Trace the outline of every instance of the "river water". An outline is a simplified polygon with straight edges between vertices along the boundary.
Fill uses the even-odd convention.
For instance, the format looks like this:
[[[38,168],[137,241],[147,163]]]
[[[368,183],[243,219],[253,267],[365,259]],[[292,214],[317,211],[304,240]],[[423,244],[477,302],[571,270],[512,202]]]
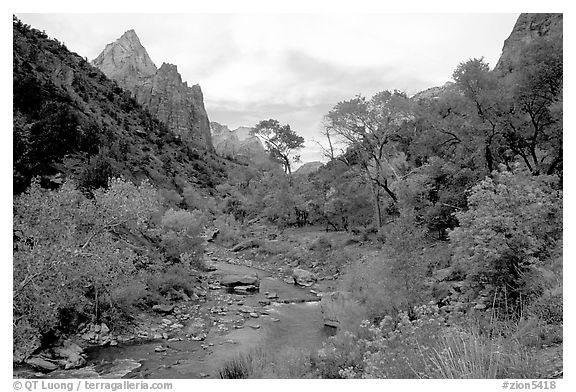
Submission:
[[[64,371],[60,370],[41,376],[54,378],[217,378],[219,369],[234,356],[260,346],[276,351],[287,349],[291,347],[313,350],[320,348],[324,340],[334,331],[323,324],[318,298],[308,290],[270,277],[269,272],[249,267],[224,263],[215,263],[214,275],[233,274],[259,275],[260,280],[260,289],[258,293],[244,296],[243,300],[246,305],[256,308],[263,313],[257,318],[247,318],[242,329],[233,329],[223,334],[213,326],[204,341],[194,341],[182,340],[168,343],[161,341],[97,348],[87,351],[87,366],[80,369]],[[265,299],[267,293],[275,292],[279,297],[269,305],[263,306],[257,301]],[[166,348],[165,352],[159,353],[154,350],[160,343]],[[29,374],[20,374],[19,377],[37,377],[41,375],[33,372]]]

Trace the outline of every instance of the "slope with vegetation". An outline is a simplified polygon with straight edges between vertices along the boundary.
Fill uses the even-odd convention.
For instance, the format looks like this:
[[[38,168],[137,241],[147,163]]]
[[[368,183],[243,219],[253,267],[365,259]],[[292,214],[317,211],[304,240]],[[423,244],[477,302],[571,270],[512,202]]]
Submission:
[[[72,329],[81,322],[106,322],[119,326],[137,310],[168,301],[176,291],[192,296],[191,281],[202,279],[200,230],[213,227],[215,246],[230,248],[247,239],[238,259],[279,275],[299,266],[319,276],[313,290],[340,290],[365,315],[343,323],[318,353],[297,350],[275,353],[261,347],[230,362],[220,372],[221,377],[429,378],[542,378],[562,375],[563,307],[562,250],[563,152],[562,139],[563,65],[561,16],[551,15],[545,24],[540,16],[523,15],[513,33],[514,55],[505,55],[508,67],[494,71],[480,58],[461,63],[453,73],[454,82],[411,98],[401,91],[383,91],[370,98],[359,96],[337,103],[325,117],[328,163],[309,173],[292,176],[291,163],[303,140],[292,130],[274,120],[260,122],[255,129],[265,140],[268,152],[277,162],[226,163],[226,179],[196,182],[213,187],[211,196],[178,179],[193,172],[194,161],[180,161],[171,154],[187,146],[161,132],[162,126],[153,120],[147,135],[137,132],[135,115],[149,116],[137,106],[113,113],[128,125],[122,127],[102,108],[132,101],[110,81],[88,85],[85,94],[100,98],[82,101],[73,84],[53,81],[74,80],[76,76],[53,58],[82,60],[40,34],[15,21],[15,178],[24,189],[33,175],[44,176],[14,200],[14,290],[15,345],[21,358],[37,349],[44,340]],[[68,141],[63,134],[52,156],[38,153],[61,129],[46,120],[57,121],[82,140],[88,129],[108,129],[112,140],[124,141],[158,159],[167,168],[158,179],[152,165],[136,165],[113,154],[115,144]],[[47,103],[27,104],[19,90],[28,85],[53,89],[40,97],[54,96],[66,112],[54,118],[36,111]],[[83,163],[105,161],[127,180],[108,180],[111,173],[102,170],[101,183],[82,180]],[[523,43],[518,36],[532,17],[543,30]],[[57,187],[53,176],[58,170],[77,180]],[[98,95],[106,85],[112,89],[112,104]],[[42,48],[39,63],[28,60],[37,45]],[[158,190],[145,181],[136,186],[130,181],[149,177]],[[146,172],[139,178],[128,169],[135,166]],[[23,70],[29,70],[33,82],[23,83]],[[155,146],[142,143],[153,137],[162,137]]]
[[[308,364],[300,375],[343,378],[438,378],[550,377],[561,375],[563,306],[562,283],[562,202],[563,198],[562,97],[563,64],[562,55],[562,15],[522,15],[502,53],[507,65],[494,71],[480,58],[461,63],[453,73],[454,83],[410,98],[400,91],[383,91],[370,98],[359,96],[339,103],[326,115],[327,164],[305,178],[243,174],[229,191],[234,201],[231,211],[238,217],[263,216],[281,227],[321,224],[328,230],[343,230],[351,233],[353,242],[364,244],[366,253],[340,263],[341,257],[333,256],[343,274],[338,281],[341,290],[349,292],[366,311],[366,322],[341,329],[319,353],[298,354],[289,361]],[[261,350],[228,363],[221,375],[268,376],[286,360]],[[296,266],[316,261],[329,265],[325,251],[286,249],[273,259],[294,260]],[[522,40],[522,31],[530,32],[530,39]]]
[[[62,43],[50,39],[43,33],[15,20],[13,24],[14,184],[14,192],[19,193],[26,189],[33,177],[40,176],[46,185],[60,182],[61,174],[75,179],[82,188],[91,189],[106,185],[109,177],[121,176],[137,182],[147,178],[160,188],[181,193],[186,186],[212,187],[224,177],[224,162],[212,153],[180,140],[115,83],[81,57],[68,51]]]

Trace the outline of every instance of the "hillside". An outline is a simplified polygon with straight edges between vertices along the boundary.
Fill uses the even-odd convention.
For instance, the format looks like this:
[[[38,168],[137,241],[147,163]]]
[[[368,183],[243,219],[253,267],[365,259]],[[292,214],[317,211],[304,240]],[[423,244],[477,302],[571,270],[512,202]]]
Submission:
[[[138,181],[147,178],[159,187],[181,192],[188,185],[212,187],[223,178],[225,161],[211,153],[178,138],[116,83],[80,56],[67,50],[64,45],[15,19],[13,24],[14,150],[14,192],[19,193],[26,189],[33,177],[40,176],[44,185],[59,184],[62,176],[75,178],[84,188],[96,188],[105,184],[109,176],[123,176],[129,180]]]

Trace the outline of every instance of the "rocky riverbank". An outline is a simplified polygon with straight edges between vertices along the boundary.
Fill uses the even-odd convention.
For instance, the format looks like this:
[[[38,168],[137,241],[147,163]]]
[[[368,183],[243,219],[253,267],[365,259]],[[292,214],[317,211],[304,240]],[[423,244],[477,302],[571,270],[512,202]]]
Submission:
[[[156,305],[149,311],[135,315],[132,330],[117,334],[112,332],[106,323],[84,325],[76,335],[70,337],[55,347],[44,350],[28,360],[27,365],[15,368],[15,377],[105,377],[110,374],[126,378],[137,373],[139,377],[157,377],[159,373],[166,372],[171,376],[202,377],[214,376],[215,366],[197,366],[211,357],[212,364],[224,359],[222,352],[230,353],[230,346],[237,350],[262,340],[272,325],[282,323],[281,310],[282,304],[294,304],[320,301],[322,293],[322,285],[313,273],[300,269],[291,276],[274,268],[257,268],[251,260],[210,243],[204,257],[209,270],[203,277],[202,282],[196,289],[194,298],[186,298],[171,304]],[[136,358],[121,362],[123,371],[116,366],[98,367],[99,352],[107,351],[114,352],[134,351]],[[166,357],[177,357],[169,368],[165,368]],[[315,321],[314,329],[322,329],[322,323],[320,319]]]

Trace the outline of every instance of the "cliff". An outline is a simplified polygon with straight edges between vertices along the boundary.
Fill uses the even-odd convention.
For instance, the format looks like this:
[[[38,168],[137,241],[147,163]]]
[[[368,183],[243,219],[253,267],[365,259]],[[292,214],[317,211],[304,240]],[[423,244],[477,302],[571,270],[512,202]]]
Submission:
[[[81,187],[89,189],[105,186],[109,176],[122,176],[133,181],[148,179],[158,187],[181,192],[186,186],[214,187],[225,175],[222,160],[204,148],[194,146],[179,139],[114,81],[57,41],[15,19],[13,25],[13,177],[15,194],[24,191],[33,177],[39,177],[43,186],[57,186],[65,178],[73,178]],[[137,83],[155,70],[155,66],[138,47],[108,46],[106,50],[114,53],[119,72],[124,76],[124,83]],[[140,51],[138,58],[120,55],[124,49]],[[110,57],[104,56],[103,67],[110,67]]]
[[[199,85],[189,86],[184,82],[175,65],[164,63],[158,70],[150,58],[146,50],[142,45],[134,30],[129,30],[113,43],[108,44],[96,59],[92,63],[110,78],[118,82],[121,87],[131,92],[137,101],[148,109],[150,113],[167,125],[170,130],[184,141],[191,141],[209,150],[213,149],[211,138],[209,120],[204,105],[202,92]]]
[[[552,40],[558,40],[562,41],[563,31],[563,14],[541,13],[534,14],[526,13],[520,15],[509,37],[505,40],[500,58],[494,69],[497,72],[501,74],[512,73],[515,66],[519,61],[524,49],[530,44],[541,37]]]
[[[222,125],[216,122],[211,122],[212,141],[217,154],[223,157],[228,157],[244,161],[251,161],[257,163],[268,161],[268,155],[260,139],[250,133],[253,128],[245,127],[240,127],[234,130],[230,130],[226,125]]]

